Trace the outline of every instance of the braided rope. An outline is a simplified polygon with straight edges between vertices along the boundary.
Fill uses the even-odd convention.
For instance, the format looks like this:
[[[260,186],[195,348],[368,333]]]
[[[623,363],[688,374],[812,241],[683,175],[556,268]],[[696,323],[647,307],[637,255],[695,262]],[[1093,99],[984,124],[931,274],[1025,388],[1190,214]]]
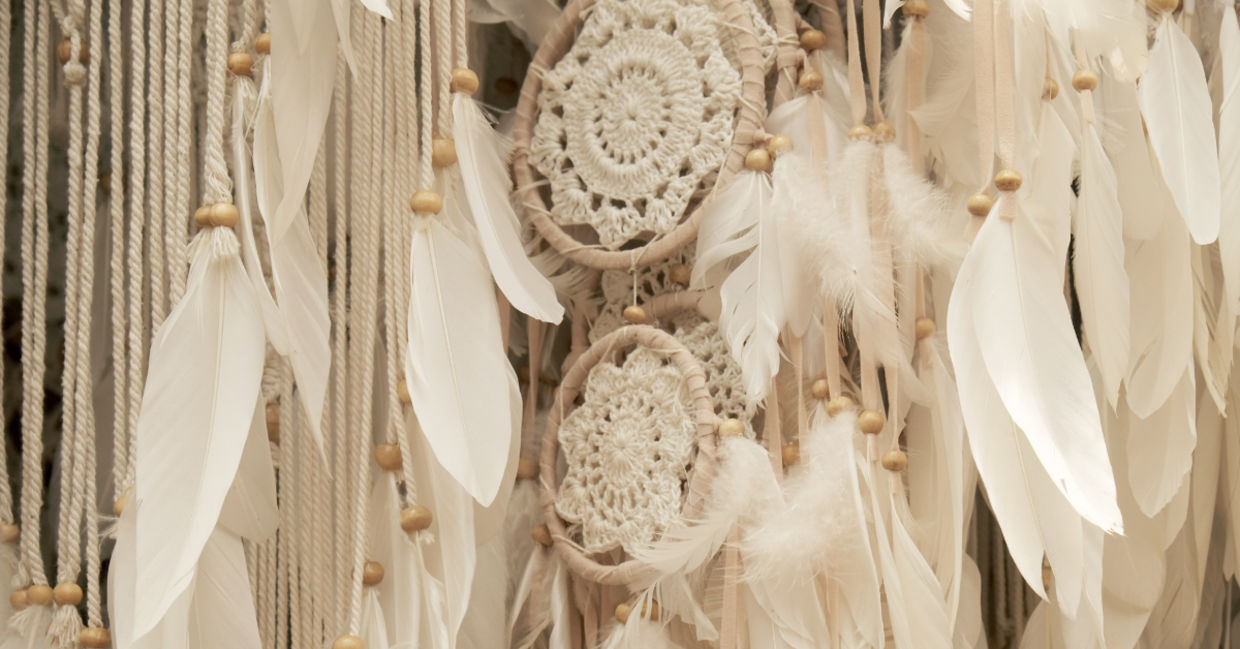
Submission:
[[[130,451],[141,401],[143,382],[146,332],[145,327],[143,288],[145,279],[143,246],[147,204],[145,183],[146,163],[144,136],[147,126],[145,119],[146,106],[144,65],[134,64],[130,80],[130,144],[128,152],[130,157],[129,192],[127,278],[129,299],[127,324],[128,364],[127,371],[126,410],[127,418],[123,431],[114,440],[113,472],[114,496],[120,498],[131,484],[129,480],[134,453]],[[147,0],[131,0],[131,34],[147,33],[144,17]],[[146,38],[132,38],[130,52],[134,61],[145,63]]]
[[[335,197],[335,236],[332,329],[336,334],[333,341],[332,384],[334,399],[332,410],[333,458],[337,473],[333,495],[337,520],[349,515],[347,492],[349,471],[347,435],[349,416],[347,393],[350,360],[347,350],[349,267],[349,215],[353,213],[350,207],[359,205],[360,194],[349,195],[351,175],[343,164],[338,164],[334,175]],[[349,132],[350,116],[347,99],[349,80],[344,58],[338,54],[333,102],[335,115],[335,143],[338,160],[349,159],[353,169],[360,173],[366,173],[365,165],[360,164],[362,149],[369,141],[360,135],[350,138]],[[332,591],[335,595],[333,626],[340,629],[345,625],[344,612],[347,608],[346,589],[348,576],[340,562],[333,561],[330,566],[332,577]],[[333,557],[345,556],[348,545],[346,530],[343,525],[333,525]],[[359,115],[358,128],[363,117]]]
[[[13,520],[13,502],[7,463],[7,440],[0,441],[0,524],[11,524]],[[0,30],[0,65],[5,70],[9,70],[11,39],[10,29]],[[8,110],[1,110],[0,115],[0,133],[7,134],[0,143],[0,159],[8,160],[8,141],[9,115]],[[11,6],[6,3],[0,3],[0,24],[11,25]],[[7,73],[0,75],[0,92],[5,96],[10,96],[10,78]],[[7,246],[4,228],[0,228],[0,269],[3,265]],[[4,373],[3,358],[0,356],[0,395],[4,394]],[[7,191],[5,196],[0,196],[0,214],[7,214]],[[3,329],[3,319],[0,313],[0,330]],[[0,407],[4,403],[0,399]]]

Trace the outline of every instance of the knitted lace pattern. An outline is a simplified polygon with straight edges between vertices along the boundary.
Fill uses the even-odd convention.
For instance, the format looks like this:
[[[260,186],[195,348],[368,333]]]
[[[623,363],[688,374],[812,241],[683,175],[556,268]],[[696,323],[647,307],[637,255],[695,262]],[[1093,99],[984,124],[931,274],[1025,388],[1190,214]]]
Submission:
[[[621,365],[603,361],[590,370],[584,392],[584,401],[565,418],[558,431],[559,443],[566,459],[567,472],[558,489],[556,507],[559,516],[580,530],[582,546],[587,553],[607,552],[618,547],[630,552],[655,540],[662,531],[679,520],[684,482],[687,478],[696,432],[687,385],[681,372],[662,355],[650,348],[636,347]]]
[[[535,168],[550,182],[551,216],[559,225],[591,225],[603,247],[613,250],[636,238],[663,235],[674,229],[695,196],[709,189],[731,146],[734,117],[741,93],[740,75],[721,47],[727,28],[721,26],[719,13],[706,4],[685,0],[600,0],[590,11],[570,51],[544,74],[538,101],[538,118],[532,133],[530,159]]]
[[[748,398],[744,389],[741,370],[730,352],[726,341],[720,334],[717,324],[693,313],[694,318],[677,318],[677,327],[673,335],[690,350],[705,369],[707,388],[711,396],[715,412],[721,418],[736,418],[745,424],[745,436],[754,438],[752,422],[757,410],[757,404]]]

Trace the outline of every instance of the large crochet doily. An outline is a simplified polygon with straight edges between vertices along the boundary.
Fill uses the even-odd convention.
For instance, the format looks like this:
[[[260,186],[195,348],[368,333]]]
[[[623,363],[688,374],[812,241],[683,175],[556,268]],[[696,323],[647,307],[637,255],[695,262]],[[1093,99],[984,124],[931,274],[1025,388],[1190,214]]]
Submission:
[[[563,520],[579,525],[584,550],[589,553],[605,552],[620,547],[630,552],[653,541],[662,531],[679,519],[683,487],[690,467],[696,429],[687,384],[681,371],[658,352],[639,345],[627,357],[621,366],[603,361],[589,371],[582,404],[564,418],[557,435],[567,463],[567,472],[559,485],[555,506]]]
[[[590,225],[604,247],[613,250],[643,235],[663,235],[674,229],[696,194],[708,187],[727,157],[733,136],[734,118],[741,93],[740,75],[723,51],[719,13],[704,4],[674,0],[600,0],[590,11],[569,52],[544,74],[530,149],[530,161],[550,183],[552,218],[560,225]]]

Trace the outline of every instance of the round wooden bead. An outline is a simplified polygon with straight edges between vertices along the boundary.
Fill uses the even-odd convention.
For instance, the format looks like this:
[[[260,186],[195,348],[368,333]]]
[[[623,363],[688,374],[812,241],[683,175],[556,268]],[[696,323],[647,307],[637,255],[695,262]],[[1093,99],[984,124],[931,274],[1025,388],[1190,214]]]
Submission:
[[[637,305],[630,305],[625,307],[622,313],[624,319],[631,324],[645,324],[647,321],[647,315],[644,309]]]
[[[332,649],[365,649],[363,641],[360,637],[353,635],[341,635],[333,642]]]
[[[443,204],[442,196],[436,192],[431,190],[417,190],[410,199],[410,208],[415,214],[432,215],[438,214],[442,210]]]
[[[402,510],[400,524],[403,530],[408,533],[425,530],[430,527],[433,517],[431,510],[424,506],[420,505],[413,505]]]
[[[451,76],[450,87],[453,92],[462,92],[466,94],[471,95],[475,93],[479,86],[479,80],[477,74],[473,71],[464,67],[456,67],[451,72]]]
[[[885,425],[885,418],[883,414],[875,410],[866,409],[862,411],[858,417],[858,426],[862,433],[872,435],[880,433]]]
[[[830,416],[834,416],[837,415],[845,410],[852,408],[855,404],[851,398],[842,395],[833,398],[828,401],[827,407],[827,411]]]
[[[896,133],[894,126],[888,121],[883,121],[876,123],[873,129],[874,135],[882,141],[887,142],[893,141],[895,139]]]
[[[534,527],[531,532],[531,537],[538,543],[544,547],[550,547],[554,541],[548,528],[545,524],[541,524]]]
[[[626,624],[632,611],[632,607],[630,604],[622,602],[615,607],[614,614],[616,620],[621,624]]]
[[[278,445],[280,442],[281,429],[280,422],[280,408],[279,403],[274,401],[267,404],[265,408],[267,431],[267,435],[270,442]]]
[[[790,137],[784,134],[776,134],[770,138],[767,148],[772,156],[776,158],[785,153],[794,149],[794,145]]]
[[[800,453],[799,444],[795,442],[782,446],[781,453],[782,465],[786,467],[798,464],[800,457]]]
[[[517,474],[517,478],[525,480],[533,479],[538,476],[540,467],[538,461],[532,458],[523,457],[518,460]]]
[[[71,583],[67,582],[58,584],[53,591],[53,598],[56,604],[61,605],[77,606],[82,600],[83,596],[82,588],[76,583]]]
[[[1055,79],[1047,77],[1044,81],[1042,98],[1048,100],[1052,100],[1056,98],[1060,90],[1058,82]]]
[[[235,75],[248,77],[252,76],[253,59],[248,53],[242,52],[235,52],[228,55],[227,60],[227,65],[230,72]]]
[[[719,437],[737,437],[743,435],[745,428],[744,423],[738,419],[732,418],[722,420],[718,426],[717,433]]]
[[[934,334],[936,328],[936,324],[933,319],[924,316],[917,318],[915,325],[915,330],[916,338],[919,340],[926,338]]]
[[[972,216],[979,217],[986,217],[990,212],[995,202],[993,198],[987,194],[978,192],[970,196],[967,203],[967,210]]]
[[[808,51],[813,51],[825,48],[828,44],[827,37],[824,32],[816,29],[808,29],[800,33],[799,39],[801,47]]]
[[[454,140],[449,138],[437,138],[432,141],[432,163],[437,168],[444,168],[449,167],[457,162],[458,158],[456,150]]]
[[[1075,72],[1072,79],[1073,88],[1078,91],[1092,91],[1096,89],[1098,84],[1098,77],[1096,73],[1088,69],[1080,69]]]
[[[0,526],[0,542],[11,544],[16,543],[20,537],[20,528],[14,524],[7,524]]]
[[[889,471],[902,471],[907,468],[908,460],[906,453],[900,450],[892,450],[887,452],[882,456],[881,460],[883,468]]]
[[[746,155],[744,164],[746,169],[753,171],[770,171],[772,167],[772,160],[769,150],[762,148],[756,148],[749,151]]]
[[[402,374],[397,383],[397,395],[400,402],[405,405],[411,405],[411,396],[409,391],[407,382]]]
[[[86,649],[105,649],[111,645],[110,633],[107,628],[97,627],[87,627],[82,629],[79,636],[79,643]]]
[[[1147,0],[1147,8],[1152,11],[1158,13],[1175,11],[1180,6],[1180,0]]]
[[[1022,176],[1017,172],[1010,169],[1004,169],[997,173],[994,180],[995,185],[1000,191],[1011,192],[1018,190],[1022,183]]]
[[[12,592],[10,596],[10,606],[15,611],[21,610],[27,608],[29,604],[27,589],[17,589]]]
[[[119,517],[122,515],[127,504],[127,496],[122,496],[114,501],[113,508],[114,516]]]
[[[873,131],[867,126],[863,124],[858,124],[850,129],[848,133],[848,138],[852,140],[858,140],[870,138],[874,135]]]
[[[669,272],[669,278],[674,282],[683,285],[688,285],[691,280],[691,269],[688,265],[682,264],[677,264],[672,266]]]
[[[805,92],[812,92],[820,90],[823,84],[823,77],[817,72],[811,69],[807,69],[802,71],[798,80],[798,87]]]
[[[197,207],[193,215],[193,219],[196,225],[200,227],[209,227],[209,218],[208,216],[210,208],[210,204]]]
[[[903,6],[902,10],[906,16],[922,18],[926,17],[930,11],[926,0],[908,0]]]
[[[57,56],[58,60],[62,65],[68,62],[70,58],[72,50],[72,44],[69,39],[65,39],[58,44],[57,49]],[[78,59],[81,64],[86,65],[89,61],[89,51],[84,42],[81,42]]]
[[[820,378],[813,381],[811,385],[811,393],[814,398],[819,400],[828,398],[830,390],[829,389],[829,382],[824,378]]]
[[[365,586],[374,586],[382,582],[385,573],[382,564],[376,561],[371,560],[364,562],[362,579]]]
[[[31,605],[43,606],[50,605],[54,598],[52,587],[42,584],[31,585],[27,590],[27,596],[28,600]]]
[[[263,55],[270,55],[271,39],[270,34],[266,32],[262,33],[256,38],[254,46],[256,52]]]
[[[388,471],[396,471],[400,469],[402,465],[402,458],[400,449],[398,445],[389,443],[383,443],[376,446],[374,453],[375,458],[381,469]]]
[[[239,212],[234,204],[228,203],[219,203],[199,207],[194,214],[195,224],[202,228],[213,227],[234,227],[239,219]]]

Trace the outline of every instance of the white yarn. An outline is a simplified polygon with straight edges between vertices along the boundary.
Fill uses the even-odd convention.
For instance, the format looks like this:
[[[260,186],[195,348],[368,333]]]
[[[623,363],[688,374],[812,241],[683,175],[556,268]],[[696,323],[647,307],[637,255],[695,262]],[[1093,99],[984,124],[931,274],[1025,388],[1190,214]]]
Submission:
[[[606,0],[593,5],[570,51],[544,76],[538,100],[539,115],[532,134],[530,160],[550,184],[552,217],[562,225],[588,224],[597,232],[601,245],[613,250],[644,233],[667,234],[677,225],[692,200],[711,185],[731,146],[734,116],[741,94],[740,76],[722,50],[717,13],[707,5],[669,0]]]
[[[128,295],[127,334],[128,352],[126,374],[125,407],[126,423],[114,431],[113,462],[114,497],[118,498],[125,494],[129,486],[132,434],[136,428],[144,380],[144,364],[146,345],[144,282],[145,272],[144,234],[146,221],[149,217],[145,178],[146,168],[145,141],[147,100],[145,91],[146,43],[151,36],[145,25],[146,0],[132,0],[130,34],[148,34],[148,38],[132,38],[130,48],[132,59],[143,64],[134,66],[134,73],[130,77],[130,120],[129,175],[121,179],[119,171],[114,171],[115,182],[128,181],[130,199],[126,219],[128,223],[127,288]]]
[[[147,61],[150,68],[148,96],[154,100],[144,102],[149,112],[146,128],[148,132],[147,157],[149,164],[149,189],[147,201],[149,232],[147,239],[148,252],[146,266],[149,272],[150,300],[150,326],[147,330],[152,336],[162,322],[167,311],[165,240],[164,230],[170,203],[164,180],[170,163],[168,147],[165,138],[165,124],[175,120],[175,110],[164,111],[165,103],[176,100],[168,95],[175,85],[175,56],[173,51],[165,52],[164,42],[169,27],[168,23],[175,21],[175,11],[169,11],[165,18],[165,2],[153,1],[149,3],[150,18],[148,29],[149,54]],[[145,338],[142,347],[145,351],[148,343]]]
[[[386,280],[397,288],[394,308],[389,309],[389,318],[396,320],[394,343],[389,352],[389,357],[402,364],[407,352],[407,338],[403,335],[407,330],[408,311],[406,307],[411,298],[410,247],[404,243],[411,239],[413,224],[401,198],[411,195],[416,188],[415,177],[419,151],[415,125],[411,123],[409,128],[398,129],[397,153],[397,207],[391,214],[397,226],[397,236],[389,241],[400,242],[390,248],[395,260]],[[417,108],[414,103],[417,81],[415,74],[418,48],[415,3],[402,0],[399,8],[401,17],[398,22],[400,34],[399,59],[396,63],[398,76],[397,84],[398,115],[414,115]],[[402,404],[397,400],[392,415],[397,421],[397,437],[401,452],[404,489],[403,495],[406,505],[416,504],[418,499],[414,474],[414,463]]]
[[[202,144],[203,162],[203,174],[202,205],[232,201],[232,185],[226,160],[224,140],[225,123],[229,116],[226,79],[230,74],[227,67],[227,54],[229,47],[228,14],[228,0],[209,0],[207,6],[205,67],[207,80],[206,127]],[[180,112],[183,118],[189,114],[185,109]],[[182,104],[183,108],[192,104]],[[188,84],[188,78],[182,82]]]
[[[181,0],[176,19],[175,50],[169,49],[167,56],[175,55],[176,84],[172,89],[172,100],[177,108],[170,132],[176,136],[173,143],[169,137],[165,142],[165,155],[176,162],[174,178],[185,179],[172,187],[171,202],[165,215],[165,251],[168,259],[169,297],[170,306],[178,303],[184,293],[188,271],[187,236],[187,219],[190,208],[190,186],[188,181],[192,176],[193,168],[191,154],[193,127],[192,67],[193,31],[194,0]],[[169,150],[170,143],[175,145]]]
[[[349,481],[348,443],[349,413],[347,395],[349,368],[346,341],[349,283],[349,224],[347,216],[350,212],[349,179],[345,164],[337,163],[334,174],[335,218],[334,281],[332,285],[332,330],[335,334],[332,343],[331,383],[333,392],[331,433],[334,441],[333,450],[335,473],[333,500],[336,506],[334,510],[336,520],[349,520],[347,503],[351,502],[347,497]],[[348,127],[350,116],[346,95],[348,79],[344,58],[338,54],[333,104],[335,127],[334,141],[337,161],[350,160],[350,169],[358,167],[360,139],[350,141]],[[348,574],[339,558],[346,556],[347,538],[345,525],[333,525],[331,562],[328,567],[332,578],[330,582],[334,596],[332,626],[337,629],[344,628]],[[353,205],[360,199],[354,194]]]
[[[621,365],[601,361],[589,371],[582,404],[566,416],[559,429],[559,443],[567,463],[567,473],[559,485],[555,509],[564,520],[580,525],[583,548],[590,553],[604,552],[620,547],[630,552],[654,540],[661,531],[679,520],[683,483],[687,476],[696,433],[685,376],[658,351],[638,346]]]
[[[7,442],[0,442],[0,524],[11,524],[13,520],[13,502],[7,463]],[[0,30],[0,65],[9,70],[11,39],[10,30]],[[8,161],[8,137],[9,117],[8,110],[0,111],[0,133],[5,133],[6,137],[0,143],[0,159]],[[0,24],[11,25],[11,5],[3,4],[0,8]],[[0,228],[0,268],[3,268],[7,245],[4,228]],[[0,78],[0,92],[5,96],[10,96],[10,76],[4,73]],[[7,214],[7,191],[5,196],[0,196],[0,214]],[[0,394],[4,394],[4,384],[3,380],[4,370],[3,359],[0,357]],[[2,317],[0,317],[0,330],[3,329]]]

